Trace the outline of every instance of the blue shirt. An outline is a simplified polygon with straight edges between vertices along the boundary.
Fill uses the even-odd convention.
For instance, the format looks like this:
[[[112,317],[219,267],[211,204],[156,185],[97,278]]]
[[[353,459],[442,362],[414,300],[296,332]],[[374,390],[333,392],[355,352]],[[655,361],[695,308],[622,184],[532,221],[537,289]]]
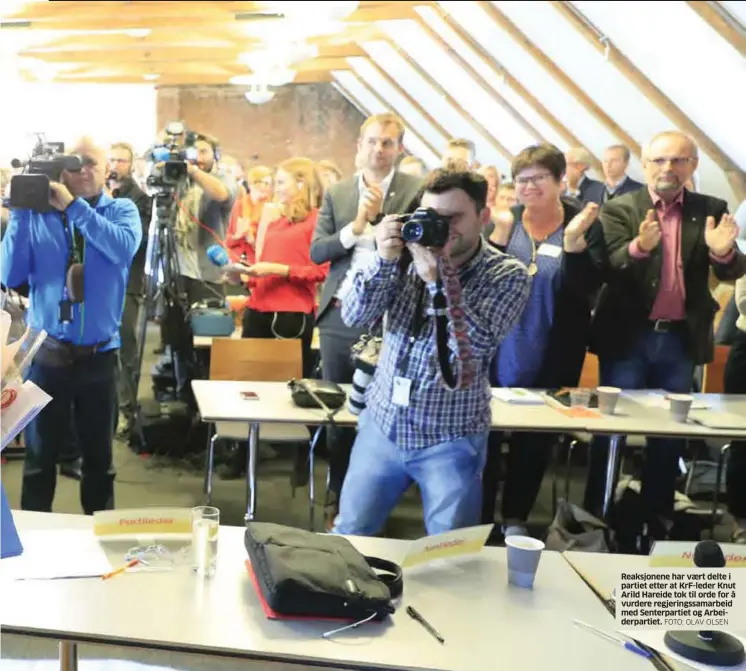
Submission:
[[[65,211],[69,222],[67,235],[60,212],[37,213],[27,210],[12,210],[9,223],[2,242],[0,281],[9,288],[29,282],[29,302],[28,325],[60,340],[82,345],[106,344],[101,351],[118,348],[120,344],[119,331],[130,265],[142,238],[142,227],[136,206],[128,199],[113,199],[103,193],[94,209],[82,198],[75,199]],[[73,227],[84,240],[84,302],[73,306],[71,324],[60,323],[60,302],[64,299],[66,277],[72,241],[71,236]]]
[[[373,380],[366,390],[367,411],[383,433],[402,450],[421,449],[489,430],[491,419],[489,369],[499,343],[518,317],[528,297],[530,282],[524,265],[483,243],[476,256],[459,269],[465,318],[476,367],[474,382],[466,389],[450,390],[443,383],[437,355],[434,320],[432,316],[432,288],[425,292],[424,310],[426,319],[414,343],[410,343],[415,306],[422,284],[411,263],[405,275],[399,271],[399,261],[385,261],[377,254],[355,275],[352,289],[343,301],[342,318],[348,326],[371,326],[387,312],[387,319],[380,358]],[[393,404],[394,379],[398,376],[408,379],[411,385],[408,406]],[[456,359],[457,343],[449,324],[449,345],[452,365],[459,365]]]
[[[536,263],[538,270],[533,279],[527,306],[515,325],[502,342],[495,360],[494,377],[499,387],[532,387],[542,366],[553,321],[555,292],[560,289],[564,230],[561,226],[542,243],[537,243]],[[506,251],[529,266],[532,256],[532,246],[530,238],[520,221],[513,229]],[[537,253],[544,243],[560,250],[556,256]]]

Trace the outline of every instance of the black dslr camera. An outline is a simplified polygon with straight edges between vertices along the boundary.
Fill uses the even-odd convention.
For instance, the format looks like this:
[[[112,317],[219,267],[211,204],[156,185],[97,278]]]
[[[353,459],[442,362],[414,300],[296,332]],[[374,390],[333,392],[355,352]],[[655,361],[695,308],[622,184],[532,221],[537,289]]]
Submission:
[[[405,243],[412,242],[417,243],[425,247],[438,248],[444,247],[450,236],[450,218],[442,216],[432,208],[419,207],[412,214],[400,216],[400,220],[403,224],[401,231],[401,237]]]
[[[82,169],[83,161],[79,156],[64,154],[64,144],[60,142],[46,142],[40,135],[38,141],[32,152],[31,156],[26,162],[15,158],[11,162],[11,166],[16,169],[23,168],[23,173],[12,177],[10,185],[10,208],[28,209],[38,212],[49,212],[53,209],[50,204],[51,192],[49,184],[53,181],[60,182],[62,171],[78,172]]]
[[[197,156],[196,142],[199,136],[194,131],[187,131],[182,122],[170,122],[165,129],[165,138],[162,144],[155,145],[146,153],[146,158],[154,163],[153,169],[147,180],[148,186],[172,188],[187,177],[187,162],[196,160]]]

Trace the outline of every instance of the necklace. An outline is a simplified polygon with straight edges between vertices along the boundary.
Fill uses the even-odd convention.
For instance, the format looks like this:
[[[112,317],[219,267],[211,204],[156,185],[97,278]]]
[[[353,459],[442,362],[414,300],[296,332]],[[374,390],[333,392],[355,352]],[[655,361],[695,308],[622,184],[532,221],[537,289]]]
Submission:
[[[538,271],[538,266],[536,262],[537,252],[537,242],[542,243],[553,234],[562,223],[564,216],[564,211],[561,203],[558,208],[558,213],[560,216],[559,226],[557,226],[543,235],[540,239],[532,233],[530,219],[527,215],[527,211],[523,210],[522,223],[531,243],[532,251],[531,261],[528,265],[527,269],[529,276],[535,276]]]

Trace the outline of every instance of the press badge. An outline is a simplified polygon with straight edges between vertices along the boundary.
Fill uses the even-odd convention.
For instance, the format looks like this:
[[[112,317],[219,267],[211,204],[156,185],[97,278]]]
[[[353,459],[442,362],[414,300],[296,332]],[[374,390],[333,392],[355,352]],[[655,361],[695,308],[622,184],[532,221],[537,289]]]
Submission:
[[[542,243],[537,250],[537,254],[547,256],[554,258],[558,258],[562,252],[562,247],[555,245],[547,243]]]
[[[393,391],[392,400],[393,404],[404,407],[408,407],[409,403],[411,384],[411,379],[396,376],[393,381]]]

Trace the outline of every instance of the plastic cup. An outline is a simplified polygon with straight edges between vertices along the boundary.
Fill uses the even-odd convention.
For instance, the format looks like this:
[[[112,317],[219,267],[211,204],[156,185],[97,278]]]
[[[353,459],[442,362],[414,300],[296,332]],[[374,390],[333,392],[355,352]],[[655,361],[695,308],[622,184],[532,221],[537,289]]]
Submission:
[[[585,389],[572,389],[570,392],[570,397],[571,407],[576,408],[589,408],[591,395],[589,390]]]
[[[596,389],[598,400],[598,409],[602,414],[613,415],[622,389],[616,387],[602,386]]]
[[[670,404],[670,410],[672,419],[677,422],[684,423],[687,421],[688,415],[694,400],[693,396],[686,394],[669,394],[668,397]]]
[[[507,549],[508,575],[509,583],[517,587],[529,589],[533,588],[534,582],[542,552],[546,546],[543,542],[528,536],[510,536],[505,539]]]

